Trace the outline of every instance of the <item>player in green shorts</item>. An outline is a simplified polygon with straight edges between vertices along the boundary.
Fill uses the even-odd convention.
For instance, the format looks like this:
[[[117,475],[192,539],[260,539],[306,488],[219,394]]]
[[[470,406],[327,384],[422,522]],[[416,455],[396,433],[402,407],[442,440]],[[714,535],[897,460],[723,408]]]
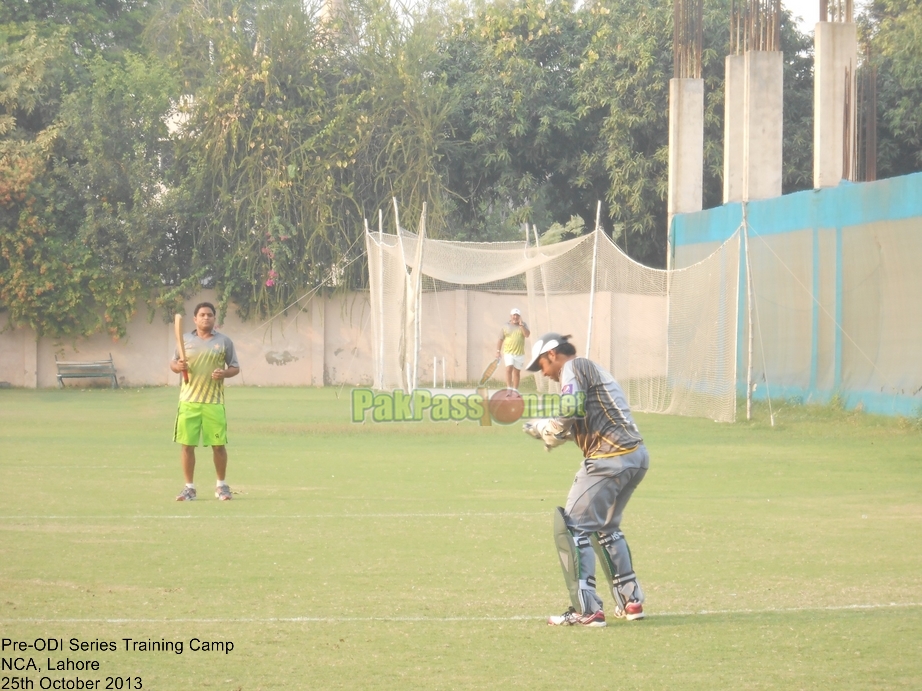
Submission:
[[[170,370],[180,375],[184,370],[189,373],[188,382],[181,380],[179,404],[174,430],[174,441],[182,445],[181,462],[186,484],[176,501],[188,501],[197,499],[194,483],[195,448],[200,444],[211,447],[217,478],[215,496],[220,500],[229,500],[233,497],[225,480],[227,463],[227,427],[224,403],[224,380],[236,376],[240,371],[232,341],[226,336],[214,330],[216,308],[210,303],[204,302],[196,306],[194,312],[195,330],[182,335],[187,359],[182,361],[177,351],[170,363]]]

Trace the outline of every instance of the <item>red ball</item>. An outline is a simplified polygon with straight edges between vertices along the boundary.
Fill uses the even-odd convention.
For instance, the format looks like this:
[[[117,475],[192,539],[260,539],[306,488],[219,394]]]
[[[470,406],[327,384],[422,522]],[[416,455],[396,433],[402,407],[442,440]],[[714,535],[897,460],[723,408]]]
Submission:
[[[512,389],[504,389],[494,393],[490,398],[488,405],[489,412],[492,418],[496,423],[506,425],[513,424],[521,418],[524,411],[524,402],[520,393]]]

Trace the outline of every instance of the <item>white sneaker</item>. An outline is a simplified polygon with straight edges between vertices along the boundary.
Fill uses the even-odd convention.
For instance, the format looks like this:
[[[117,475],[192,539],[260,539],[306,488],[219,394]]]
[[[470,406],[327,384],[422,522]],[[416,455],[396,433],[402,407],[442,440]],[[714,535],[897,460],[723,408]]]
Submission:
[[[547,624],[553,626],[578,626],[599,628],[606,626],[605,616],[603,610],[598,610],[592,613],[584,615],[578,614],[572,606],[560,616],[552,616],[548,618]]]
[[[189,487],[185,487],[180,494],[176,497],[176,501],[192,501],[196,500],[196,489]]]

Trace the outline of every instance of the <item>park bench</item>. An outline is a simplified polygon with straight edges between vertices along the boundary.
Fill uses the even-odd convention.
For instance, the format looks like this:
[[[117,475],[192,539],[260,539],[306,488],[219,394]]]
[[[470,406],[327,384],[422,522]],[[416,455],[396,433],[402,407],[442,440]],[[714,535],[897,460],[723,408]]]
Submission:
[[[55,357],[57,368],[57,380],[60,388],[64,387],[64,379],[77,378],[111,378],[112,383],[111,388],[119,388],[115,368],[110,352],[108,360],[74,361],[58,360],[57,355]]]

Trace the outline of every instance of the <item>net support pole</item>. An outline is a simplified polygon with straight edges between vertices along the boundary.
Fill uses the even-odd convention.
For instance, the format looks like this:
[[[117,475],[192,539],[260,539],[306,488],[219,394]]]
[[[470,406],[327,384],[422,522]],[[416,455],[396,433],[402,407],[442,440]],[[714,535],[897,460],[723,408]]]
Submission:
[[[540,265],[541,284],[541,288],[544,300],[545,318],[539,321],[536,314],[532,315],[534,320],[533,324],[538,327],[537,333],[549,331],[552,327],[550,308],[548,294],[548,284],[545,263],[543,260]],[[535,373],[536,388],[540,391],[545,393],[548,389],[548,383],[540,372]],[[541,256],[540,243],[540,237],[536,225],[532,225],[534,237],[536,255]]]
[[[380,338],[381,325],[378,308],[380,297],[372,266],[373,262],[371,253],[373,240],[367,218],[364,218],[364,226],[367,252],[369,257],[369,289],[373,334],[372,340],[373,346],[372,350],[374,370],[373,388],[380,388],[381,372],[380,350],[378,346]],[[379,277],[378,282],[380,282],[381,257],[379,244],[377,255],[377,260],[379,268]]]
[[[590,291],[589,300],[588,325],[586,344],[586,358],[589,359],[591,354],[591,341],[593,321],[594,304],[598,256],[598,251],[600,228],[601,201],[598,201],[597,206],[596,225],[595,223]]]
[[[751,420],[752,395],[753,391],[753,310],[752,277],[747,208],[747,202],[742,201],[742,219],[745,259],[746,273],[747,295],[748,339],[748,357],[746,384],[746,414],[747,420]]]
[[[419,379],[419,362],[421,343],[421,304],[423,249],[426,233],[426,215],[427,205],[424,201],[422,209],[415,259],[415,264],[413,274],[415,308],[414,321],[414,347],[412,381],[411,391],[417,388]]]
[[[378,301],[379,313],[378,317],[380,326],[378,330],[379,336],[379,356],[378,360],[380,369],[378,389],[384,390],[385,349],[384,320],[384,284],[383,275],[384,271],[383,254],[383,211],[379,208],[378,217],[378,263],[380,276],[379,281],[379,290]]]
[[[545,262],[542,260],[541,267],[542,291],[544,299],[545,312],[548,323],[544,325],[542,331],[549,331],[552,327],[550,320],[551,314],[548,293],[548,282]],[[540,246],[539,236],[537,226],[533,225],[535,240],[536,252]]]
[[[405,247],[399,219],[399,211],[396,197],[392,198],[394,208],[396,232],[403,267],[402,280],[403,278],[404,312],[401,338],[403,344],[400,364],[404,387],[409,393],[413,388],[411,369],[412,356],[408,356],[407,349],[411,347],[412,338],[408,338],[408,332],[412,319],[412,314],[415,302],[411,306],[411,300],[413,296],[413,285],[411,281]]]

